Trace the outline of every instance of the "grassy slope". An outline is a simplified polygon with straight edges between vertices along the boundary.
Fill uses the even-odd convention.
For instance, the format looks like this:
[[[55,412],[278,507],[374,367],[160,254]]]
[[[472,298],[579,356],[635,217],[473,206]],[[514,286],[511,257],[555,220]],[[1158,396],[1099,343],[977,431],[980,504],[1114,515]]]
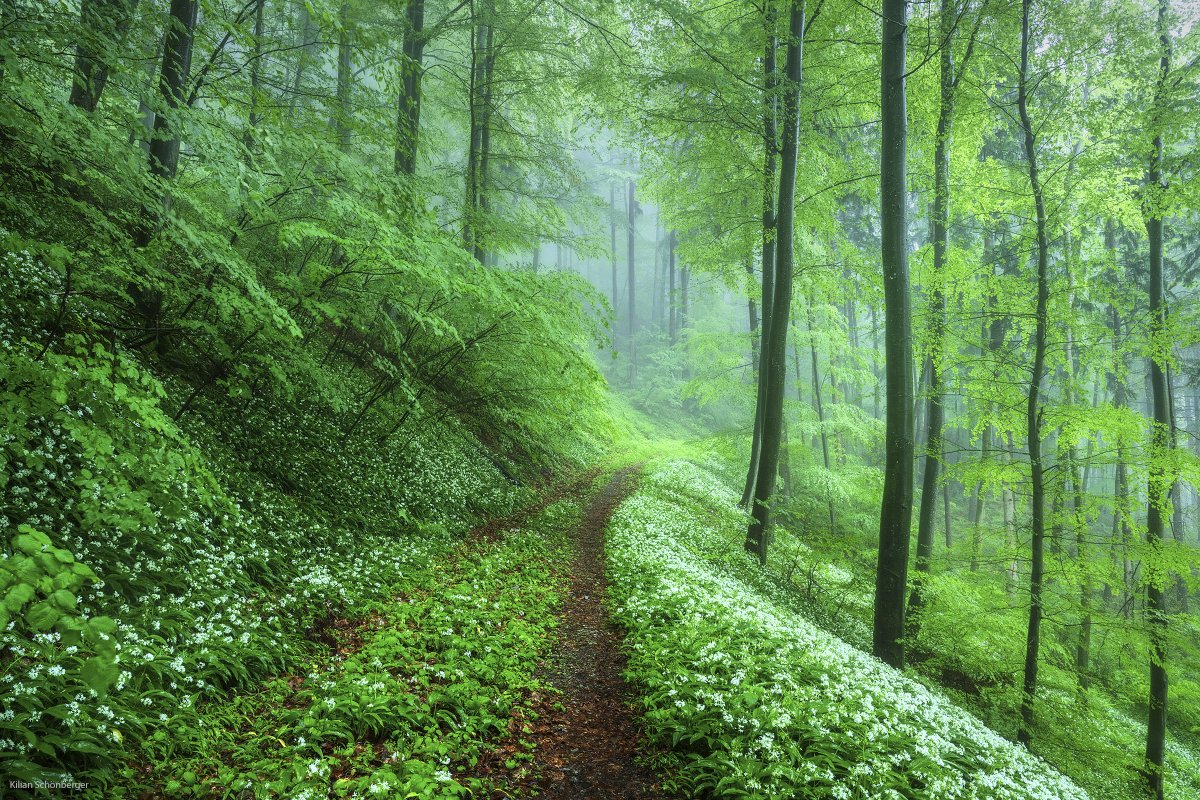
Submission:
[[[629,631],[631,677],[639,684],[646,723],[654,740],[668,750],[681,787],[693,793],[715,792],[727,797],[804,797],[1053,798],[1086,797],[1084,785],[1097,797],[1120,797],[1102,761],[1079,758],[1065,762],[1076,782],[1003,739],[936,689],[930,689],[884,666],[809,620],[830,618],[829,607],[840,608],[837,627],[852,640],[861,640],[857,592],[836,589],[851,582],[849,572],[823,563],[784,533],[776,544],[775,563],[790,575],[758,570],[742,553],[743,524],[733,492],[714,474],[682,461],[651,467],[638,494],[623,505],[614,518],[609,541],[615,612]],[[1175,747],[1173,790],[1184,796],[1195,788],[1187,752]],[[825,610],[816,610],[796,586],[807,579],[831,589]],[[1135,746],[1119,740],[1113,747]],[[1070,744],[1061,741],[1055,755]]]

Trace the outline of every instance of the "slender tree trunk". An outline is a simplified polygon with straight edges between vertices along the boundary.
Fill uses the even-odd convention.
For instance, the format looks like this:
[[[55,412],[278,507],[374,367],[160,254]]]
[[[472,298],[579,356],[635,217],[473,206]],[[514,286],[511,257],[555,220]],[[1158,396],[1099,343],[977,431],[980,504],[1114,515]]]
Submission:
[[[944,543],[947,550],[951,549],[953,544],[951,503],[950,494],[950,480],[944,480],[942,484],[944,535]]]
[[[906,177],[907,125],[905,84],[908,0],[883,0],[881,98],[881,243],[885,310],[885,365],[887,393],[884,484],[880,518],[879,547],[874,608],[873,654],[898,669],[904,665],[905,610],[913,489],[914,431],[913,362],[907,250],[907,198]]]
[[[177,170],[181,143],[174,117],[177,110],[184,106],[194,42],[194,35],[199,5],[198,0],[172,0],[165,38],[159,90],[166,112],[156,116],[154,132],[150,150],[150,169],[152,174],[165,180],[173,180]]]
[[[628,300],[627,331],[630,358],[629,375],[631,383],[637,379],[637,360],[635,336],[637,329],[635,253],[636,233],[636,219],[639,212],[639,204],[636,198],[636,183],[629,181],[627,187],[627,294]]]
[[[942,45],[940,49],[940,102],[935,144],[934,167],[934,195],[932,213],[933,264],[934,272],[930,289],[930,346],[925,449],[915,566],[916,572],[928,574],[931,569],[939,471],[943,457],[944,404],[942,382],[946,318],[946,300],[943,286],[949,245],[950,163],[955,90],[954,35],[958,19],[952,0],[942,0],[940,27]],[[914,583],[910,601],[910,612],[922,604],[921,583],[920,579]],[[920,625],[915,615],[912,623]]]
[[[760,365],[748,471],[740,504],[748,509],[753,498],[760,465],[765,402],[761,365],[766,363],[770,339],[770,329],[775,277],[776,235],[775,191],[778,136],[776,126],[778,106],[777,41],[778,12],[775,0],[766,0],[764,19],[766,31],[763,62],[764,74],[763,116],[762,250],[762,269],[761,302],[762,319],[758,357]],[[745,546],[751,550],[754,545],[748,538]]]
[[[265,0],[256,0],[254,20],[253,42],[250,70],[249,112],[247,120],[247,128],[243,137],[243,143],[248,155],[253,152],[255,145],[255,135],[261,123],[262,65],[264,46],[264,16]]]
[[[689,343],[687,334],[689,313],[689,299],[690,269],[686,267],[680,267],[680,287],[681,297],[679,323],[679,334],[683,348],[683,377],[685,381],[691,379],[691,369],[689,357]]]
[[[469,122],[468,147],[465,182],[465,197],[463,223],[464,248],[471,253],[475,252],[479,182],[479,164],[482,147],[482,105],[481,101],[487,34],[485,23],[480,18],[476,3],[480,0],[473,0],[471,7],[474,28],[471,37],[468,95]]]
[[[618,284],[618,276],[616,242],[616,220],[617,208],[615,204],[615,186],[610,183],[610,251],[612,280],[611,301],[614,317],[613,324],[614,340],[615,338],[619,303]]]
[[[148,158],[154,127],[156,115],[149,99],[154,92],[155,83],[162,54],[162,40],[152,60],[147,60],[145,67],[145,80],[143,92],[139,97],[138,110],[138,124],[131,129],[128,140],[129,145],[137,143]]]
[[[481,229],[486,219],[489,208],[490,174],[490,154],[491,122],[493,103],[493,80],[496,56],[494,41],[494,6],[490,1],[487,5],[488,21],[484,43],[484,55],[481,77],[483,82],[480,109],[478,117],[479,137],[478,171],[476,178],[478,187],[475,194],[476,206],[479,212],[474,229],[474,256],[482,264],[488,264],[489,258],[485,246],[485,238]]]
[[[1044,553],[1045,526],[1044,509],[1044,478],[1041,449],[1041,389],[1044,376],[1049,292],[1048,283],[1048,245],[1046,213],[1038,165],[1036,140],[1028,109],[1031,0],[1023,0],[1020,72],[1018,88],[1018,110],[1024,134],[1024,149],[1028,166],[1029,181],[1035,204],[1037,244],[1037,301],[1034,340],[1034,351],[1026,409],[1026,422],[1031,475],[1031,553],[1030,604],[1018,741],[1028,746],[1034,721],[1034,704],[1037,688],[1040,642],[1040,627],[1043,610]]]
[[[76,49],[71,90],[69,97],[69,103],[89,113],[95,111],[107,82],[110,68],[109,60],[128,32],[138,0],[82,0],[80,8],[80,37]]]
[[[1157,800],[1164,799],[1164,764],[1168,693],[1168,676],[1166,668],[1166,626],[1165,590],[1169,583],[1169,576],[1158,561],[1165,529],[1163,516],[1170,484],[1166,462],[1170,446],[1171,414],[1165,359],[1159,346],[1151,347],[1149,371],[1153,417],[1149,463],[1147,527],[1146,536],[1150,551],[1146,564],[1147,591],[1146,612],[1150,643],[1148,714],[1145,771],[1150,791]],[[1167,334],[1167,315],[1164,295],[1162,193],[1166,187],[1162,173],[1163,143],[1161,134],[1155,131],[1146,182],[1148,189],[1155,194],[1147,199],[1144,210],[1149,247],[1149,304],[1152,337],[1159,338]],[[1156,116],[1160,113],[1170,67],[1171,45],[1168,27],[1169,0],[1159,0],[1157,26],[1161,50],[1158,79],[1153,106]]]
[[[304,80],[309,67],[318,61],[319,53],[319,46],[318,42],[319,30],[314,23],[306,3],[298,3],[301,23],[300,50],[291,92],[293,99],[289,112],[289,116],[293,115],[306,104],[306,99],[302,93],[304,86]]]
[[[855,276],[848,263],[843,271],[844,288],[847,293],[844,309],[844,314],[846,319],[848,344],[851,352],[857,354],[860,346],[856,302]],[[855,395],[852,400],[848,393],[846,400],[853,403],[861,408],[862,398],[861,385],[855,384]]]
[[[770,537],[770,507],[775,489],[783,418],[783,405],[786,376],[786,347],[792,291],[794,250],[794,212],[799,130],[799,101],[801,93],[805,0],[792,0],[783,89],[783,132],[776,226],[775,276],[768,321],[763,328],[768,331],[768,339],[764,341],[760,357],[765,365],[760,371],[760,385],[765,386],[762,395],[762,430],[758,472],[755,482],[752,518],[747,531],[746,547],[757,556],[760,563],[765,565]]]
[[[759,332],[759,319],[757,305],[751,295],[748,299],[749,330],[751,342],[751,365],[756,387],[760,365],[759,354],[760,349]],[[749,278],[749,287],[753,287],[755,280],[755,276],[753,264],[753,254],[748,252],[746,256],[745,269]]]
[[[665,283],[665,278],[663,274],[662,241],[662,233],[660,221],[656,213],[655,234],[653,252],[654,256],[653,279],[653,284],[651,300],[651,321],[661,331],[664,327],[662,296]]]
[[[343,3],[339,12],[340,29],[338,35],[336,87],[336,108],[334,125],[338,146],[343,152],[348,151],[352,134],[351,124],[352,114],[350,102],[352,75],[352,52],[351,29],[348,4]]]
[[[177,114],[185,105],[198,9],[198,0],[172,0],[165,33],[159,87],[164,113],[156,115],[149,153],[149,173],[163,182],[173,181],[177,171],[181,143]],[[162,292],[149,287],[139,275],[126,287],[137,311],[142,318],[147,335],[161,353],[167,341],[161,332]],[[164,185],[159,207],[146,209],[134,236],[135,245],[142,249],[151,241],[170,202],[170,194]]]
[[[424,28],[424,0],[408,0],[401,63],[402,83],[397,106],[397,139],[394,170],[398,174],[415,175],[419,143],[421,103],[422,99],[423,55],[426,39]]]
[[[824,405],[821,391],[822,383],[819,367],[819,363],[810,305],[802,298],[805,307],[806,323],[808,329],[811,361],[811,375],[815,409],[817,413],[819,434],[824,469],[828,472],[832,472],[828,435],[825,425]],[[828,504],[829,531],[831,535],[836,531],[836,511],[831,499]],[[797,382],[801,377],[797,368]]]
[[[676,234],[673,228],[668,235],[668,268],[669,288],[668,292],[669,304],[669,340],[672,347],[676,344],[678,336],[678,305],[676,295],[676,275],[675,254]]]

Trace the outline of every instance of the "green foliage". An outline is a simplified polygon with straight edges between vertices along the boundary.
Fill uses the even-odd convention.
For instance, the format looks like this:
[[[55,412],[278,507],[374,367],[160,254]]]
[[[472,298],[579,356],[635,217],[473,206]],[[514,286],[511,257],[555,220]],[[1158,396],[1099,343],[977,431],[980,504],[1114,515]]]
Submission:
[[[1008,798],[1086,798],[1083,791],[1048,765],[1007,741],[943,698],[810,623],[790,608],[794,595],[764,574],[742,550],[743,514],[736,509],[736,497],[710,473],[680,461],[654,465],[638,492],[616,511],[609,532],[610,576],[616,615],[629,632],[630,676],[637,686],[650,739],[668,750],[674,786],[688,796],[783,798],[802,794],[813,797]]]
[[[241,791],[252,797],[365,796],[463,797],[480,792],[483,784],[469,773],[483,753],[510,734],[512,719],[527,716],[528,693],[542,686],[535,673],[555,627],[554,609],[560,604],[567,531],[578,524],[578,505],[564,501],[548,507],[519,528],[506,531],[498,541],[484,538],[428,554],[430,558],[398,575],[387,594],[348,611],[354,616],[331,615],[318,621],[312,635],[321,643],[292,673],[268,679],[253,693],[220,698],[174,717],[171,730],[161,729],[146,740],[141,756],[152,764],[153,775],[140,778],[165,787],[168,797],[208,796],[211,791]],[[138,767],[130,765],[124,774],[132,782]]]

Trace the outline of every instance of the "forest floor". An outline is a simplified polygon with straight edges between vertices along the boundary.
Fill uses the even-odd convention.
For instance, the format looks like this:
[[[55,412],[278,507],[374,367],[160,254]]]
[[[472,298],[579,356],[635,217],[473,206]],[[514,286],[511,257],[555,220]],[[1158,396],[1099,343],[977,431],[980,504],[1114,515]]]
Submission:
[[[671,796],[663,791],[655,774],[640,762],[647,752],[627,701],[632,695],[623,678],[626,660],[621,650],[622,632],[612,623],[604,604],[606,585],[604,574],[603,535],[612,512],[631,490],[636,466],[617,473],[592,499],[575,536],[567,599],[561,611],[558,640],[545,667],[545,679],[557,692],[539,695],[535,700],[536,721],[531,722],[523,739],[533,746],[534,766],[520,788],[523,796],[533,795],[548,800],[620,800],[638,798],[661,800]]]

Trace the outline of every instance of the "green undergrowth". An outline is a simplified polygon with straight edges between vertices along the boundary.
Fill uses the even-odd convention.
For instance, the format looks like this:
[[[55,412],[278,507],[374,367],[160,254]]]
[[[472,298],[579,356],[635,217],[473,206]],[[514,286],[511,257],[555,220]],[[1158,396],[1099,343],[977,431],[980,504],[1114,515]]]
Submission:
[[[607,538],[611,604],[616,618],[628,631],[629,677],[638,690],[643,721],[652,744],[667,749],[666,766],[678,791],[694,797],[926,799],[993,798],[1064,800],[1089,796],[1078,785],[941,696],[815,625],[794,609],[798,593],[751,561],[741,548],[745,519],[730,488],[713,473],[686,462],[672,461],[651,466],[637,492],[616,510]]]
[[[509,734],[515,709],[524,709],[529,692],[539,685],[534,673],[557,624],[553,613],[561,600],[562,568],[568,562],[569,532],[579,522],[579,504],[563,500],[494,538],[479,537],[449,551],[435,552],[395,580],[393,595],[362,605],[353,617],[324,619],[314,632],[320,644],[309,652],[300,671],[275,676],[254,691],[235,694],[176,717],[171,730],[151,735],[141,755],[146,764],[129,765],[128,778],[164,788],[167,797],[252,797],[256,798],[393,797],[447,798],[479,795],[485,786],[469,773],[489,743]]]
[[[474,525],[527,505],[545,485],[597,459],[630,422],[609,414],[606,389],[586,364],[561,373],[581,385],[580,391],[495,396],[486,408],[458,405],[455,398],[487,391],[497,372],[465,367],[462,355],[434,386],[381,350],[380,339],[345,323],[304,317],[305,336],[274,343],[262,361],[213,376],[193,362],[181,336],[164,355],[114,342],[112,310],[70,290],[63,259],[79,266],[78,255],[37,248],[18,250],[0,254],[0,432],[0,764],[7,779],[88,783],[89,796],[109,798],[136,790],[165,791],[166,780],[188,786],[186,771],[167,777],[162,768],[184,753],[225,752],[210,712],[237,697],[257,695],[279,675],[308,676],[321,629],[330,620],[357,620],[404,591]],[[407,354],[414,359],[433,347],[486,360],[500,358],[481,344],[467,349],[460,332],[425,319]],[[518,312],[498,314],[503,325],[528,329]],[[540,316],[545,310],[519,293],[511,301]],[[453,308],[472,324],[491,324],[468,309]],[[213,777],[195,756],[193,778]],[[397,314],[382,317],[389,326],[410,324]],[[536,278],[515,276],[536,293]]]
[[[1116,800],[1141,800],[1145,791],[1141,768],[1145,742],[1147,642],[1140,625],[1098,625],[1091,656],[1093,676],[1088,687],[1081,686],[1075,665],[1076,615],[1068,589],[1051,581],[1046,598],[1049,620],[1057,624],[1043,634],[1036,715],[1032,735],[1032,750],[1094,796]],[[1017,730],[1028,610],[1019,591],[1006,586],[1002,570],[962,571],[938,571],[926,579],[920,625],[908,642],[911,674],[1007,737]],[[766,570],[754,570],[748,579],[795,612],[864,652],[871,650],[875,553],[861,536],[829,535],[810,530],[798,535],[792,522],[777,528]],[[1192,617],[1178,613],[1171,618],[1169,633],[1170,700],[1168,705],[1167,796],[1200,797],[1200,727],[1200,690],[1195,667],[1200,661],[1200,631]],[[731,528],[724,543],[727,559],[739,560],[743,530]],[[726,484],[737,478],[723,462],[712,465]]]

